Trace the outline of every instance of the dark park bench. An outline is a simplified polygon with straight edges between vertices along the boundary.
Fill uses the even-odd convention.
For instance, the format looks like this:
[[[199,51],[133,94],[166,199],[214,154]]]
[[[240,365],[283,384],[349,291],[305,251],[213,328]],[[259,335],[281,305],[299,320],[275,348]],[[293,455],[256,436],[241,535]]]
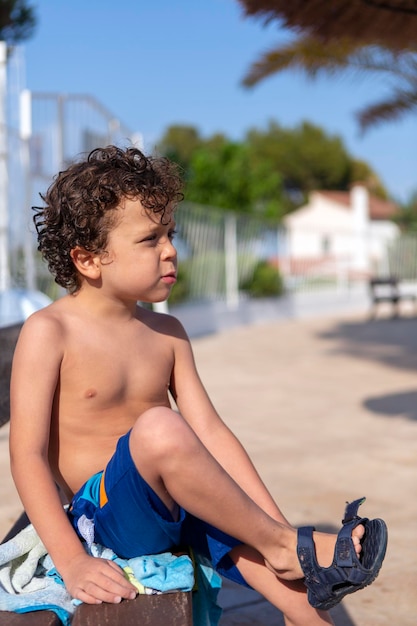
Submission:
[[[111,604],[105,603],[98,605],[81,604],[76,609],[71,624],[74,626],[192,626],[192,592],[175,592],[156,595],[139,595],[132,601],[125,600],[118,604]],[[0,327],[0,425],[4,425],[10,420],[9,409],[9,389],[12,357],[21,326],[17,325],[4,328]],[[0,611],[0,626],[59,626],[61,623],[54,611],[42,610],[22,614],[5,611]],[[20,516],[2,542],[9,540],[27,525],[29,521],[25,513]]]
[[[399,280],[392,276],[380,277],[370,279],[369,284],[370,292],[372,303],[372,311],[374,316],[380,303],[391,303],[394,316],[398,316],[400,313],[400,305],[402,301],[409,301],[415,304],[417,299],[416,293],[408,292],[401,289],[401,285]]]

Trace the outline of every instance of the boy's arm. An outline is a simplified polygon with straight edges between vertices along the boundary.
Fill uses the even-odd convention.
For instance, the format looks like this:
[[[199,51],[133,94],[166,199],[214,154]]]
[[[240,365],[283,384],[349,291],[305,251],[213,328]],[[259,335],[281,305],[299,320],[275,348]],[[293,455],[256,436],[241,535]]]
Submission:
[[[52,316],[42,312],[34,315],[23,326],[15,352],[12,371],[11,387],[10,453],[12,474],[22,502],[29,517],[62,577],[70,594],[83,601],[91,603],[119,601],[121,597],[131,597],[133,588],[125,579],[119,567],[113,563],[88,556],[67,517],[49,466],[48,457],[51,414],[55,391],[58,383],[61,359],[63,354],[62,342],[63,328]]]
[[[177,336],[182,335],[180,339],[175,339],[175,363],[171,383],[171,392],[181,414],[189,424],[206,447],[227,472],[254,501],[273,518],[285,524],[289,524],[275,503],[273,499],[260,477],[242,444],[226,425],[216,411],[202,383],[197,370],[191,346],[184,330],[180,326],[180,332],[177,328]]]

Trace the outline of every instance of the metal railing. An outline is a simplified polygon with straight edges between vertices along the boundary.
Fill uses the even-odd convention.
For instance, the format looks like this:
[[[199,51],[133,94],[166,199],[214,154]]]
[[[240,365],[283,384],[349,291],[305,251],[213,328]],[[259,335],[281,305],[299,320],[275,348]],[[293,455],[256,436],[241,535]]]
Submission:
[[[54,299],[62,292],[50,277],[36,250],[36,244],[31,207],[40,204],[39,194],[45,192],[56,173],[64,168],[81,153],[87,153],[96,147],[112,144],[118,145],[141,144],[141,136],[134,133],[92,96],[76,94],[33,93],[22,89],[14,98],[8,108],[15,112],[18,108],[19,114],[16,120],[10,120],[7,136],[8,208],[8,270],[10,286],[42,291]]]

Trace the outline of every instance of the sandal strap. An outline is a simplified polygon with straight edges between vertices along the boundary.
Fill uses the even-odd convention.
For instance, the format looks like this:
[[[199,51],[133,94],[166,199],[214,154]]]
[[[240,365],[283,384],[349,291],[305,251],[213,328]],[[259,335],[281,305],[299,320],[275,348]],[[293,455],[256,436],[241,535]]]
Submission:
[[[354,520],[358,519],[358,514],[357,516],[358,510],[360,505],[364,503],[366,499],[365,497],[354,500],[352,503],[347,502],[344,517],[342,524],[344,525]]]
[[[313,532],[315,531],[315,527],[311,526],[306,526],[298,528],[297,554],[306,580],[313,580],[315,577],[315,573],[317,569],[318,565],[314,552],[311,547],[313,545]]]
[[[342,521],[343,526],[339,532],[338,535],[335,548],[334,561],[335,564],[341,567],[351,567],[354,565],[360,565],[360,561],[356,555],[353,544],[352,537],[352,530],[360,524],[366,525],[369,519],[359,517],[357,513],[360,505],[365,501],[365,498],[360,498],[350,503],[347,503],[344,518]]]
[[[310,592],[314,593],[315,601],[319,603],[327,600],[332,593],[333,585],[343,581],[339,570],[335,569],[328,570],[324,570],[317,562],[314,549],[312,549],[313,543],[312,533],[314,532],[315,528],[311,526],[306,527],[302,527],[298,529],[298,540],[297,553],[304,575],[304,581]]]

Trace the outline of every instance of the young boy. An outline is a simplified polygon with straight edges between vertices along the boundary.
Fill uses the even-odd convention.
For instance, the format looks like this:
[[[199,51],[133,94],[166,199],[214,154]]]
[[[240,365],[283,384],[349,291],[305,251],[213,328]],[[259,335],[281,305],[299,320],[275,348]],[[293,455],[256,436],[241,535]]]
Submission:
[[[182,197],[182,184],[174,165],[165,159],[145,157],[139,150],[110,147],[93,151],[86,160],[74,164],[58,175],[43,198],[46,207],[36,209],[35,221],[40,249],[57,281],[69,294],[30,317],[24,324],[15,353],[12,376],[10,450],[13,477],[26,510],[71,595],[86,603],[119,602],[136,594],[116,563],[88,555],[81,542],[79,520],[84,515],[94,520],[94,540],[125,558],[167,551],[185,543],[206,554],[222,574],[256,589],[284,613],[287,626],[311,626],[333,623],[326,610],[347,594],[372,582],[381,567],[387,541],[383,521],[360,519],[356,514],[358,503],[352,506],[335,551],[336,536],[314,532],[293,529],[271,497],[244,450],[216,412],[198,376],[189,340],[181,324],[172,316],[156,313],[136,304],[166,301],[176,280],[177,257],[173,242],[175,232],[174,209]],[[65,513],[57,486],[71,505],[69,514]],[[174,398],[179,412],[171,409],[169,393]]]

